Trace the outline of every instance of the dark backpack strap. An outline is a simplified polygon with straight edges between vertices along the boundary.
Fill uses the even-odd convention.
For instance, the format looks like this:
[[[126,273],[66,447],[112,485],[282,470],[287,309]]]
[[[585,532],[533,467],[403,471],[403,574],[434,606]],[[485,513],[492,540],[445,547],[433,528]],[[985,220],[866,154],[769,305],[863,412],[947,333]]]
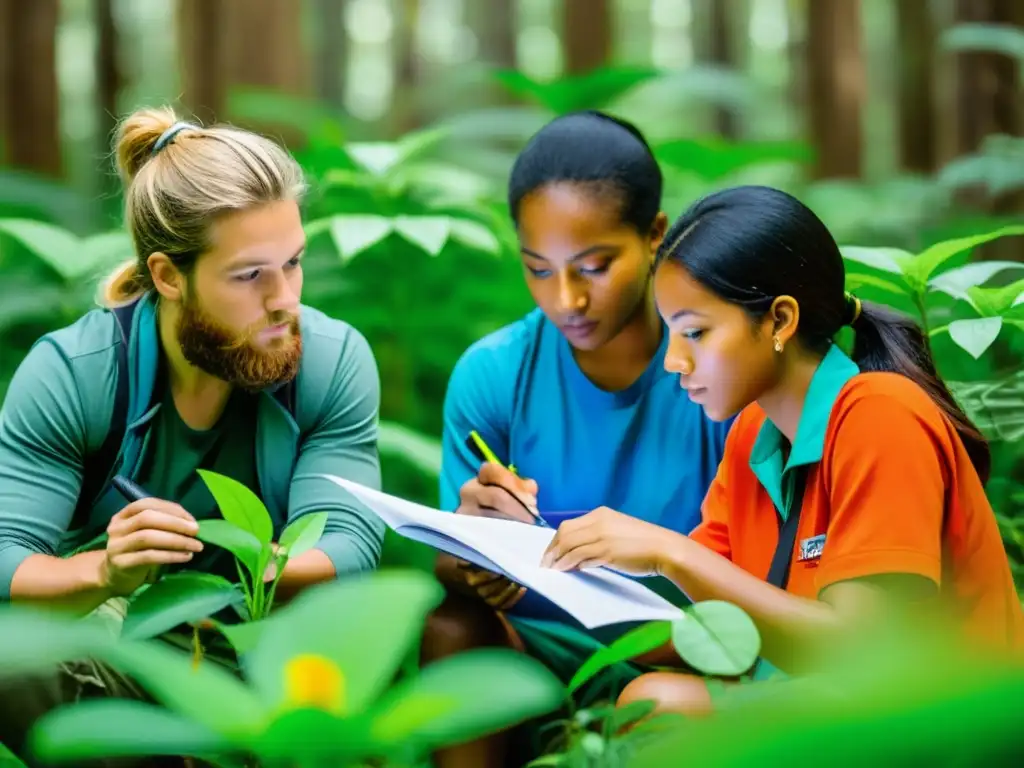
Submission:
[[[807,478],[806,472],[801,468],[794,473],[794,484],[792,500],[788,514],[784,522],[780,524],[778,542],[772,560],[767,579],[768,583],[785,590],[787,584],[794,550]]]
[[[112,309],[121,337],[117,350],[117,367],[115,396],[108,433],[99,449],[86,457],[84,469],[83,487],[79,499],[80,508],[89,509],[104,490],[111,474],[121,446],[126,428],[129,403],[128,351],[133,317],[138,301]]]

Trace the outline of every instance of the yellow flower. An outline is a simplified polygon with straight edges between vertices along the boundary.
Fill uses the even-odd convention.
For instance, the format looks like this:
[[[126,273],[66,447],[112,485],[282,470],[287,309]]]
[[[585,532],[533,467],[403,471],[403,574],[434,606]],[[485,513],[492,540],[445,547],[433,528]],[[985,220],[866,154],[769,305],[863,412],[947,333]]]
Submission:
[[[284,668],[285,694],[285,706],[291,709],[306,708],[314,708],[339,716],[343,714],[345,701],[344,675],[335,663],[324,657],[314,654],[304,654],[289,659]]]

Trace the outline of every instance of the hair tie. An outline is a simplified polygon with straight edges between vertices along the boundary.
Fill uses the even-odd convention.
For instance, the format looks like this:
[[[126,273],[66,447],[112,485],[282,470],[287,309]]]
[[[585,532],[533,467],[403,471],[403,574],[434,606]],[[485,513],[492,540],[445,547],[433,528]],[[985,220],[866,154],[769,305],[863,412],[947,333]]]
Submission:
[[[159,152],[166,146],[172,143],[177,134],[186,129],[192,129],[199,130],[199,127],[191,123],[178,121],[163,132],[155,144],[152,151],[152,155],[156,155]]]
[[[845,299],[847,304],[848,314],[851,318],[844,324],[851,326],[855,324],[861,315],[862,309],[862,304],[859,298],[850,292],[845,292]]]

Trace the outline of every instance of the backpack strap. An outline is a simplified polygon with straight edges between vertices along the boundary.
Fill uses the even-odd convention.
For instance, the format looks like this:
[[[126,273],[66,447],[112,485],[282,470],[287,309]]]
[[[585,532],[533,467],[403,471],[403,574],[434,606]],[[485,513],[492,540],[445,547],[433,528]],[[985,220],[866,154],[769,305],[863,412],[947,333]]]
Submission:
[[[133,318],[138,302],[137,301],[112,309],[121,337],[117,347],[116,389],[109,430],[100,448],[85,457],[83,485],[79,498],[79,508],[88,510],[104,491],[114,468],[126,429],[129,404],[128,352]]]
[[[800,517],[802,505],[807,479],[807,473],[799,469],[795,472],[792,502],[786,520],[780,524],[778,543],[773,557],[766,582],[784,590],[787,585]]]

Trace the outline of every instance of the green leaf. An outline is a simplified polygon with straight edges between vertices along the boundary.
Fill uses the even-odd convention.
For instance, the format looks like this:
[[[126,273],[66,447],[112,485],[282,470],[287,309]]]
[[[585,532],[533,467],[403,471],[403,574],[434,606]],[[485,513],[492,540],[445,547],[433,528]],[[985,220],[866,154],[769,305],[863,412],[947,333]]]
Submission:
[[[910,294],[909,289],[898,283],[880,278],[873,275],[861,274],[848,274],[846,280],[846,289],[850,291],[856,291],[866,286],[877,288],[889,292],[905,296]]]
[[[398,685],[386,694],[380,703],[374,729],[383,717],[391,737],[401,741],[413,741],[425,751],[470,740],[551,712],[565,702],[565,693],[560,681],[541,662],[509,649],[486,648],[468,651],[442,659],[425,667],[414,677]],[[397,727],[400,723],[391,713],[409,696],[419,700],[437,698],[444,702],[433,720],[409,717],[404,723],[409,727],[403,734]]]
[[[967,292],[969,301],[982,316],[991,317],[1006,315],[1019,302],[1024,294],[1024,280],[1020,280],[1010,285],[996,288],[986,288],[975,286],[968,288]]]
[[[950,51],[988,52],[1005,55],[1017,59],[1019,64],[1024,62],[1024,31],[1008,24],[994,24],[978,22],[959,23],[943,32],[940,39],[943,48]]]
[[[48,613],[38,609],[8,604],[0,607],[0,679],[9,675],[22,675],[50,671],[54,665],[93,656],[115,645],[116,638],[99,620],[91,618],[83,619]]]
[[[78,258],[73,264],[74,272],[73,277],[82,277],[112,268],[118,264],[134,257],[134,247],[130,236],[127,232],[119,230],[89,236],[82,243]]]
[[[346,261],[377,244],[391,233],[393,228],[391,220],[382,216],[365,214],[346,214],[332,217],[331,222],[331,233],[342,260]]]
[[[241,601],[242,597],[237,586],[219,576],[198,572],[181,572],[163,577],[132,600],[123,624],[122,637],[129,639],[138,639],[154,637],[185,623],[190,623],[210,616],[234,603]]]
[[[949,324],[947,329],[953,341],[977,360],[992,344],[998,336],[1003,326],[1003,319],[999,317],[983,317],[956,321]]]
[[[681,659],[703,674],[718,676],[738,676],[748,671],[757,660],[761,644],[759,632],[752,620],[742,609],[728,602],[713,600],[697,603],[684,609],[686,617],[672,623],[672,642]]]
[[[281,548],[287,550],[288,558],[294,558],[314,547],[319,541],[323,533],[328,517],[327,512],[317,512],[304,515],[287,526],[283,532],[278,543]]]
[[[448,717],[459,708],[458,699],[450,694],[414,691],[402,696],[396,701],[387,703],[372,721],[371,732],[373,739],[386,743],[401,743],[407,741],[411,734],[427,726],[435,720]]]
[[[943,292],[955,298],[969,301],[968,290],[973,287],[981,286],[996,275],[1005,270],[1012,269],[1024,269],[1024,264],[1015,262],[999,261],[984,261],[971,263],[945,272],[931,279],[928,284],[931,289]]]
[[[253,534],[226,520],[211,519],[199,521],[199,531],[197,536],[201,541],[221,547],[229,551],[246,567],[253,579],[262,578],[262,572],[259,567],[264,548]]]
[[[81,242],[75,235],[59,227],[40,221],[25,219],[0,219],[0,231],[14,238],[31,251],[59,275],[66,279],[76,274],[75,260],[80,258]]]
[[[246,655],[258,644],[265,628],[265,619],[234,624],[214,623],[215,628],[227,639],[239,657]]]
[[[640,626],[624,634],[609,645],[595,652],[577,671],[568,685],[568,691],[572,693],[602,670],[614,664],[637,657],[664,645],[671,639],[671,623],[666,621],[655,621]]]
[[[268,722],[271,710],[242,681],[226,668],[208,659],[203,659],[196,665],[189,654],[159,641],[124,641],[103,651],[99,658],[133,678],[149,692],[155,700],[186,718],[229,738],[247,737],[262,730]]]
[[[265,699],[276,707],[284,698],[284,669],[288,660],[301,654],[319,655],[336,664],[344,676],[346,703],[349,711],[361,711],[393,681],[396,670],[420,634],[427,615],[443,598],[443,590],[430,573],[392,569],[359,575],[319,585],[315,589],[304,591],[266,620],[259,644],[248,654],[245,664],[248,675]]]
[[[451,234],[452,238],[471,248],[496,254],[500,253],[501,247],[497,236],[485,226],[477,222],[465,219],[453,218],[451,222]]]
[[[273,536],[273,525],[268,511],[259,497],[245,485],[229,477],[206,470],[197,470],[214,497],[224,519],[253,534],[261,544],[269,544]]]
[[[31,750],[45,762],[91,760],[97,758],[165,756],[197,756],[223,749],[227,745],[224,738],[204,727],[159,707],[136,701],[117,699],[101,699],[80,702],[50,711],[35,724],[29,735]]]
[[[996,239],[1006,236],[1024,234],[1024,226],[1011,224],[986,233],[948,240],[934,244],[910,261],[906,266],[906,276],[913,285],[921,289],[925,287],[935,271],[945,263],[960,253]]]
[[[904,265],[908,263],[912,256],[909,252],[893,248],[847,246],[840,249],[844,259],[898,275],[904,275]]]
[[[378,427],[378,446],[381,453],[399,455],[429,475],[440,475],[441,457],[442,451],[440,441],[415,431],[397,422],[381,421]]]
[[[394,230],[411,243],[425,251],[429,256],[436,256],[440,253],[448,239],[451,231],[450,218],[445,216],[412,216],[398,215],[393,221]]]

